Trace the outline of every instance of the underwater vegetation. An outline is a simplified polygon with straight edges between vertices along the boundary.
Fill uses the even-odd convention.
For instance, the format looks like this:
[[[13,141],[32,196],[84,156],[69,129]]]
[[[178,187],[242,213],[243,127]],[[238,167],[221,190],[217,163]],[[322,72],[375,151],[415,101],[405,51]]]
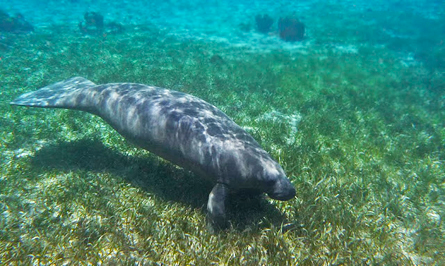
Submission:
[[[0,262],[6,265],[96,264],[111,265],[415,265],[445,265],[445,166],[445,75],[441,58],[432,58],[444,54],[437,29],[431,28],[434,45],[426,45],[428,58],[408,63],[397,45],[387,46],[396,39],[381,31],[383,24],[361,25],[354,16],[345,17],[343,11],[330,8],[331,12],[317,23],[309,23],[314,44],[301,51],[278,49],[265,53],[195,40],[185,42],[151,26],[126,27],[120,35],[86,36],[66,31],[64,25],[54,25],[30,35],[14,34],[14,42],[1,52],[0,143]],[[217,106],[250,134],[282,165],[297,191],[297,199],[287,202],[241,196],[231,199],[230,228],[219,234],[209,234],[204,221],[207,196],[212,187],[192,174],[128,143],[99,118],[73,111],[12,108],[8,103],[19,95],[72,76],[84,76],[97,83],[124,82],[151,84],[192,94]],[[380,17],[388,25],[388,13],[375,11],[359,15],[373,20]],[[397,37],[397,43],[414,45],[410,39]],[[316,26],[325,23],[339,27]]]

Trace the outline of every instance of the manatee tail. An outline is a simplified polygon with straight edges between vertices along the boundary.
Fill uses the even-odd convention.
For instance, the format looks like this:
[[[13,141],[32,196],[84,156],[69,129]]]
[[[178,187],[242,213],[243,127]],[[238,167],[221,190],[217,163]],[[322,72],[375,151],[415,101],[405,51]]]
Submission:
[[[36,91],[26,93],[13,100],[10,104],[14,105],[47,108],[60,108],[84,110],[90,108],[86,104],[86,97],[89,94],[84,91],[97,85],[96,84],[82,77],[74,77],[42,88]]]

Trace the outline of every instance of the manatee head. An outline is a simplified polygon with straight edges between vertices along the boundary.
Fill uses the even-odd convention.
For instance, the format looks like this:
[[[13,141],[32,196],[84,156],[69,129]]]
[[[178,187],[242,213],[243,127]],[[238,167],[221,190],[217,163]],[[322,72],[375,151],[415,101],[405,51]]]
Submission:
[[[233,178],[227,183],[232,185],[232,188],[247,189],[260,192],[267,193],[270,198],[285,201],[294,198],[296,194],[296,190],[286,176],[283,169],[276,161],[272,159],[270,155],[262,149],[257,147],[242,149],[244,150],[238,152],[236,158],[229,165],[233,166],[228,169],[228,171]]]
[[[296,191],[294,187],[286,176],[283,169],[279,164],[272,160],[265,164],[260,177],[264,192],[267,193],[270,198],[278,200],[285,201],[289,200],[295,197]]]

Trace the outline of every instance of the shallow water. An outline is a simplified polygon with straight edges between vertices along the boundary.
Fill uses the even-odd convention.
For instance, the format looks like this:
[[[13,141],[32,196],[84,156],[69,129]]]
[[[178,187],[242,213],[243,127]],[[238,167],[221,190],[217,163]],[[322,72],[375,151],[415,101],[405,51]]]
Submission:
[[[439,265],[444,263],[445,157],[445,7],[443,1],[382,1],[374,2],[340,1],[142,1],[70,0],[66,1],[0,1],[0,9],[9,15],[0,17],[0,140],[0,264],[68,264],[72,263],[198,265],[221,264],[265,265],[326,264],[362,264]],[[283,167],[298,193],[294,200],[282,202],[237,195],[229,201],[230,228],[217,234],[210,234],[205,223],[207,196],[213,186],[194,175],[128,143],[98,117],[69,110],[47,110],[12,107],[8,103],[19,95],[73,76],[82,76],[97,83],[134,82],[159,86],[192,94],[218,107],[255,138]],[[304,40],[292,42],[283,40],[278,21],[287,17],[305,23]],[[260,32],[254,16],[268,14],[274,22],[266,33]],[[97,12],[103,16],[104,29],[84,19],[85,12]],[[35,27],[33,32],[19,27],[23,20]],[[16,12],[24,15],[18,23]]]

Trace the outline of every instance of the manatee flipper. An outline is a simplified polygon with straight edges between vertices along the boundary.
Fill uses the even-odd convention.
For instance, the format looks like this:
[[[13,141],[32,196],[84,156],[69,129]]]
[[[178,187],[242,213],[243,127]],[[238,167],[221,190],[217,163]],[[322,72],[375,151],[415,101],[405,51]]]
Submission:
[[[62,108],[89,111],[90,105],[86,106],[86,101],[89,96],[95,96],[87,94],[87,90],[92,87],[96,86],[96,84],[82,77],[74,77],[45,87],[38,90],[23,94],[10,103],[14,105],[47,108]]]
[[[207,207],[207,212],[208,210],[207,216],[210,228],[213,231],[215,231],[229,227],[228,226],[226,211],[226,204],[228,199],[229,189],[227,185],[221,183],[217,183],[212,190],[209,196]]]

